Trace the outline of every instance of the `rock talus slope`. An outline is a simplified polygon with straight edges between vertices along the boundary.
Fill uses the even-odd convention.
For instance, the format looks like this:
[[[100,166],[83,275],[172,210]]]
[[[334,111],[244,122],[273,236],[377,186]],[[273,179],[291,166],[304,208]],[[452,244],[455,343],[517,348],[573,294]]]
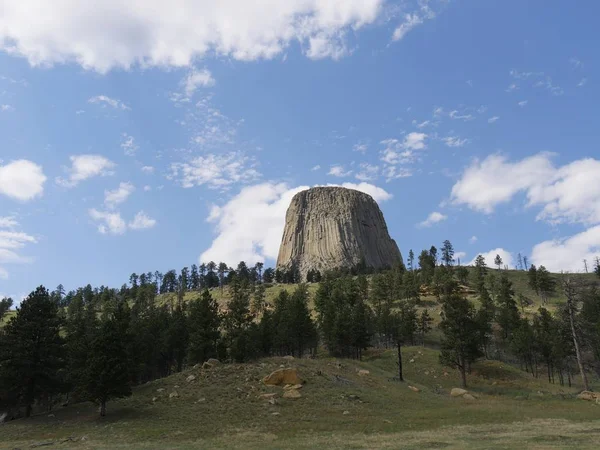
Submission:
[[[395,241],[390,237],[382,212],[373,198],[369,195],[355,190],[338,187],[316,187],[299,193],[294,196],[287,211],[285,227],[277,261],[277,268],[288,269],[294,264],[298,269],[304,281],[308,270],[316,269],[322,272],[337,268],[352,268],[364,262],[367,267],[376,268],[391,267],[402,262],[401,254]]]

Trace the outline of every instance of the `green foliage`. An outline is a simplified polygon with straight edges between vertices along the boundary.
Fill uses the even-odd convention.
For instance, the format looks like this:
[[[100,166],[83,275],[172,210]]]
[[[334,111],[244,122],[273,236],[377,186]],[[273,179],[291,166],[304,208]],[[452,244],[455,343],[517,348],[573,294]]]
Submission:
[[[250,298],[249,283],[245,280],[241,281],[236,278],[233,282],[232,287],[232,297],[228,305],[228,310],[224,318],[225,332],[225,337],[227,341],[230,357],[233,361],[240,362],[250,360],[256,356],[258,349],[258,345],[255,341],[254,336],[257,332],[253,323],[254,316],[250,313]]]
[[[59,333],[63,321],[59,318],[57,303],[51,300],[49,293],[44,287],[39,287],[23,301],[16,317],[12,318],[3,330],[3,335],[0,341],[0,383],[1,397],[8,400],[13,404],[26,407],[26,417],[30,416],[35,401],[48,398],[64,389],[63,370],[65,362],[64,342]]]
[[[189,335],[188,362],[192,365],[203,362],[211,358],[217,358],[218,343],[222,334],[219,329],[221,324],[221,318],[218,311],[218,306],[216,302],[212,297],[209,291],[206,288],[202,293],[200,298],[192,301],[189,305],[188,325]]]
[[[514,329],[516,329],[519,324],[520,317],[518,308],[514,296],[514,292],[511,281],[509,280],[507,275],[503,273],[500,278],[498,286],[498,293],[496,297],[497,309],[497,313],[496,318],[502,334],[502,338],[507,341],[509,340]]]
[[[485,283],[486,277],[488,273],[487,267],[485,259],[482,255],[478,255],[475,260],[475,268],[472,273],[473,280],[473,284],[477,292],[481,293],[484,288],[485,290]]]
[[[453,246],[449,240],[445,240],[443,243],[442,250],[442,262],[443,262],[445,266],[449,267],[453,265],[454,261],[454,254],[455,252]]]
[[[106,404],[109,399],[125,397],[131,395],[131,388],[129,382],[129,362],[125,346],[126,338],[121,329],[118,322],[113,318],[102,322],[99,331],[91,344],[91,351],[87,360],[86,381],[86,391],[89,399],[100,404],[100,415],[104,416],[106,412]]]
[[[425,342],[425,337],[432,329],[433,318],[429,315],[428,309],[423,309],[418,319],[417,329],[421,337],[421,342],[423,346]]]
[[[0,322],[4,321],[4,317],[8,312],[13,304],[13,299],[11,298],[3,298],[0,302]]]
[[[493,336],[492,332],[496,309],[494,303],[485,287],[481,287],[479,295],[480,306],[475,317],[478,327],[478,331],[479,341],[485,355],[488,356],[488,349]]]
[[[475,309],[469,301],[458,294],[454,293],[444,298],[442,309],[442,320],[440,327],[443,333],[440,360],[443,364],[453,368],[457,368],[461,375],[461,382],[463,387],[467,387],[466,373],[471,364],[481,356],[480,342],[479,337],[479,325],[476,319]]]
[[[502,266],[503,262],[502,257],[501,259],[500,255],[496,255],[495,260],[494,258],[494,263],[498,268],[498,270],[500,270]]]

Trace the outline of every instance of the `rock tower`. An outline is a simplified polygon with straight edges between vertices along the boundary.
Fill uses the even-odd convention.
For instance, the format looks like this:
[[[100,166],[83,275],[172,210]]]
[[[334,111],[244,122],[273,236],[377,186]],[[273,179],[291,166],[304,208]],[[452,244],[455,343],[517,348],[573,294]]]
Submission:
[[[370,195],[355,190],[338,187],[316,187],[298,193],[292,199],[286,214],[285,226],[276,266],[281,269],[288,269],[295,265],[305,281],[308,270],[315,269],[322,273],[327,270],[338,268],[351,268],[363,263],[368,267],[376,269],[393,266],[402,262],[402,256],[395,241],[390,236],[381,210]]]

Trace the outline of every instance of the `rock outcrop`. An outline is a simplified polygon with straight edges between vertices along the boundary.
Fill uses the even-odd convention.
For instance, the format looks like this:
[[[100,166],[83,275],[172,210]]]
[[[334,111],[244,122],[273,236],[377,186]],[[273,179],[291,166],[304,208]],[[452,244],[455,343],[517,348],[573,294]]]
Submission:
[[[396,242],[390,237],[381,209],[370,195],[355,190],[338,187],[316,187],[299,193],[294,196],[287,211],[284,232],[277,261],[277,267],[283,269],[297,268],[304,282],[308,271],[313,270],[324,271],[340,268],[352,268],[363,264],[367,267],[376,269],[394,266],[403,261]]]

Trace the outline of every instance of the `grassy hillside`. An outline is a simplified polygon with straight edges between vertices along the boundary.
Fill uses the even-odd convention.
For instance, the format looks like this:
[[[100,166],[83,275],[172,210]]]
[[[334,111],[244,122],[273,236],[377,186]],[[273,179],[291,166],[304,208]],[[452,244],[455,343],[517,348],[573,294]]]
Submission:
[[[413,347],[405,349],[405,384],[391,380],[396,371],[395,354],[392,350],[368,354],[363,362],[326,358],[311,360],[265,359],[253,364],[221,365],[208,370],[193,369],[136,388],[131,398],[108,403],[108,417],[101,420],[92,404],[77,404],[28,420],[21,420],[4,424],[0,434],[0,447],[5,448],[27,448],[33,444],[48,443],[55,448],[184,448],[218,448],[309,449],[318,447],[333,448],[551,448],[562,447],[595,448],[600,438],[599,405],[574,398],[577,389],[548,384],[500,362],[486,361],[476,364],[469,379],[476,400],[450,397],[449,391],[460,384],[457,373],[440,367],[436,350]],[[302,398],[294,400],[281,398],[282,388],[265,386],[260,379],[282,365],[296,368],[306,383],[301,390]],[[274,406],[260,396],[265,393],[277,393]],[[369,370],[369,375],[359,377],[358,370]],[[197,378],[189,383],[185,380],[192,374]],[[419,388],[420,392],[409,390],[408,385]],[[175,391],[179,397],[168,398]]]

